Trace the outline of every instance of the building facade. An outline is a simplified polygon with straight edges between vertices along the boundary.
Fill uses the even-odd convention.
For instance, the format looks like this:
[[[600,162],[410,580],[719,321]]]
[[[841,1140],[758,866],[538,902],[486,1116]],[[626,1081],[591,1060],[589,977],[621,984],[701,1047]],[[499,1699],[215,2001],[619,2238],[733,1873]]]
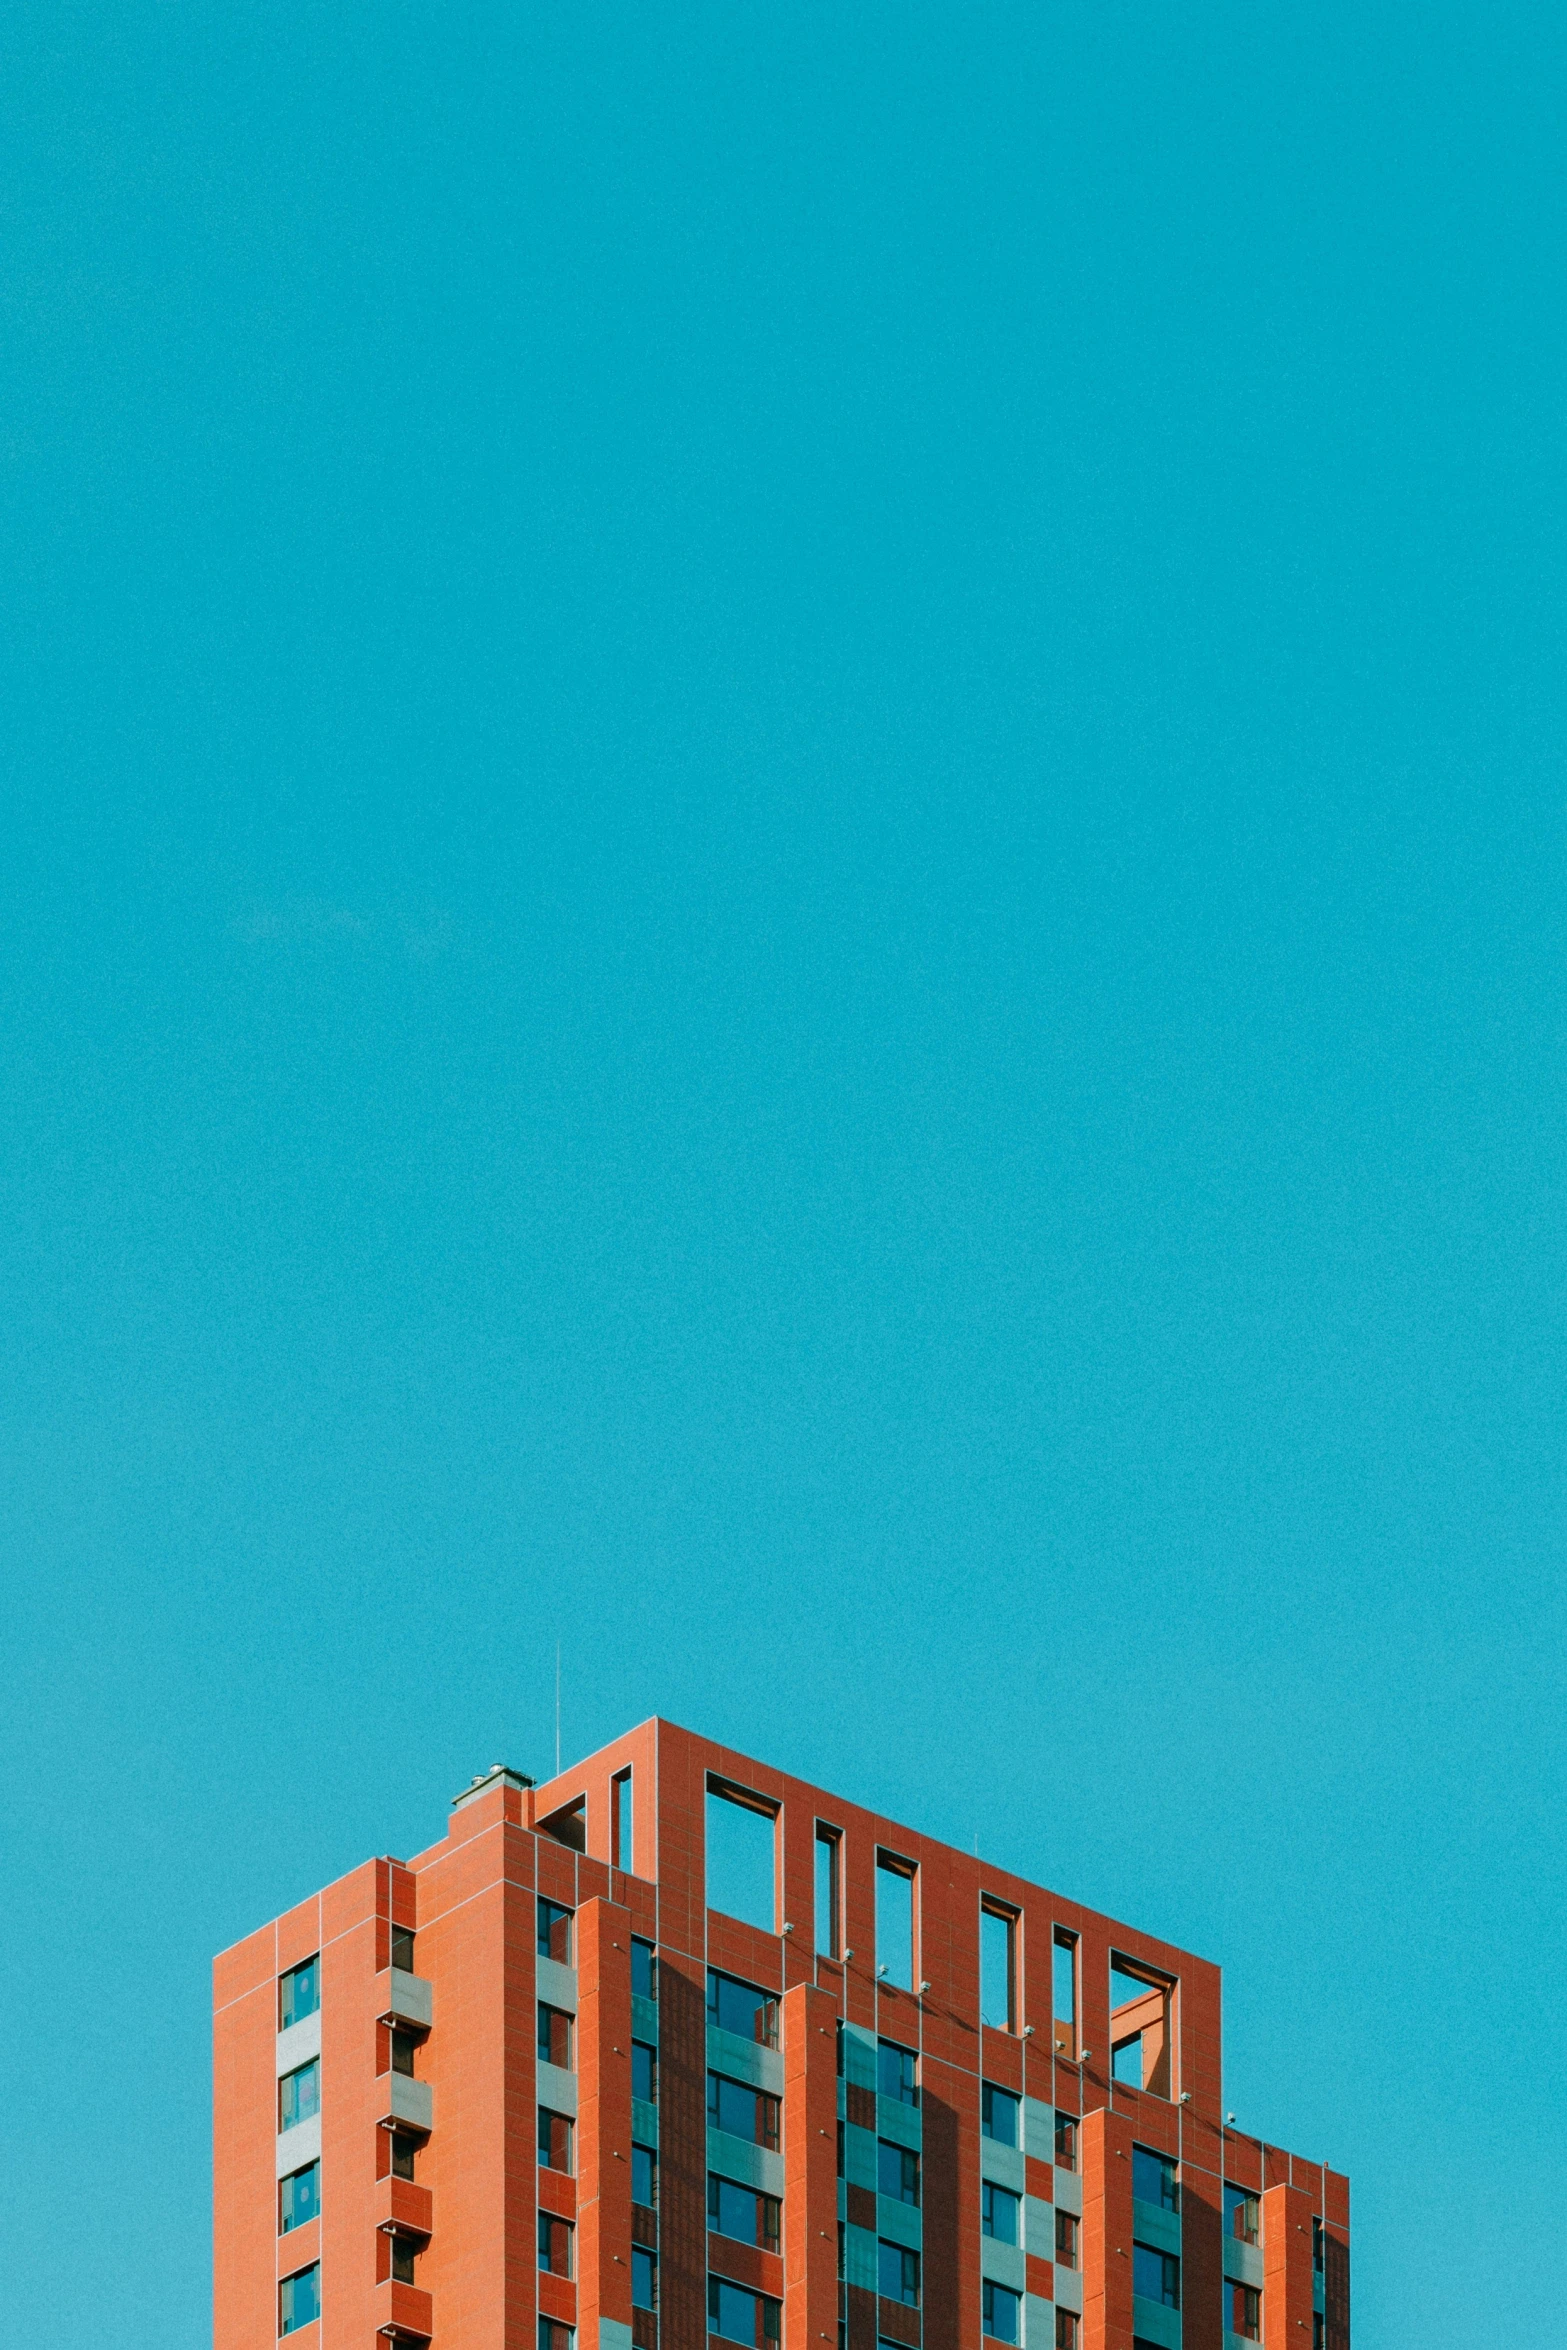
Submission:
[[[1216,1966],[656,1718],[543,1787],[498,1766],[455,1799],[444,1840],[411,1860],[373,1859],[221,1955],[214,1978],[215,2350],[387,2350],[992,2350],[1349,2350],[1347,2178],[1225,2126]]]

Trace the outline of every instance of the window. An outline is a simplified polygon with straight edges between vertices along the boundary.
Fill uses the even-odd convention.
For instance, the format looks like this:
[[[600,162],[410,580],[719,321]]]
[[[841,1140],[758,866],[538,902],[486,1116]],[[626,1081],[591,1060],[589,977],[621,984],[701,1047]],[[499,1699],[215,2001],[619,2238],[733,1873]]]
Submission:
[[[913,1990],[914,1902],[914,1870],[912,1864],[878,1850],[876,1873],[876,1956],[878,1977],[897,1987]]]
[[[982,2287],[982,2312],[983,2334],[1003,2343],[1017,2345],[1021,2340],[1021,2295],[1005,2286],[986,2280]]]
[[[569,2175],[572,2169],[572,2123],[570,2118],[540,2105],[538,2109],[538,2165]]]
[[[739,2037],[772,2047],[778,2046],[778,2002],[775,1996],[735,1978],[708,1970],[707,2019],[709,2025],[728,2031]]]
[[[914,2052],[886,2039],[878,2041],[878,2071],[877,2086],[879,2094],[913,2106],[918,2106],[917,2061]]]
[[[1018,2145],[1019,2097],[991,2083],[983,2083],[982,2088],[981,2123],[982,2135],[1000,2144],[1014,2148]]]
[[[319,2162],[313,2162],[303,2168],[283,2178],[279,2183],[279,2234],[287,2233],[319,2216]]]
[[[570,2277],[572,2273],[572,2224],[542,2209],[537,2212],[537,2257],[539,2270],[563,2277]]]
[[[1055,2258],[1058,2265],[1069,2270],[1075,2270],[1078,2265],[1078,2218],[1060,2207],[1055,2207]]]
[[[279,2029],[286,2029],[319,2010],[319,1956],[315,1956],[281,1976],[279,1980]]]
[[[279,2082],[279,2129],[286,2130],[315,2116],[319,2111],[319,2060],[313,2060],[283,2076]]]
[[[1315,2311],[1313,2317],[1313,2350],[1326,2350],[1326,2323],[1325,2312]]]
[[[1058,2051],[1073,2059],[1076,2052],[1076,1980],[1077,1936],[1057,1927],[1053,1933],[1052,1976],[1053,2044]]]
[[[540,2317],[538,2321],[538,2350],[574,2350],[575,2333],[573,2328],[554,2320]]]
[[[389,2034],[390,2050],[390,2067],[392,2071],[406,2077],[413,2077],[416,2042],[413,2035],[395,2028]]]
[[[1174,2309],[1180,2308],[1180,2262],[1176,2255],[1133,2241],[1133,2294]]]
[[[1227,2281],[1227,2294],[1230,2305],[1227,2315],[1228,2331],[1245,2340],[1256,2341],[1261,2339],[1261,2295],[1259,2291],[1246,2285]]]
[[[632,2097],[652,2104],[657,2098],[657,2053],[654,2047],[644,2042],[633,2040],[631,2047],[632,2075]]]
[[[1224,2188],[1225,2233],[1249,2244],[1258,2244],[1260,2209],[1258,2195],[1226,2182]]]
[[[568,1965],[572,1962],[571,1938],[572,1910],[540,1896],[537,1901],[537,1955]]]
[[[1057,2307],[1055,2321],[1055,2336],[1056,2350],[1078,2350],[1079,2338],[1079,2321],[1076,2313]]]
[[[658,2162],[656,2153],[647,2147],[632,2143],[632,2201],[651,2210],[657,2208],[658,2194]]]
[[[1132,2152],[1132,2189],[1134,2198],[1172,2212],[1178,2212],[1180,2205],[1176,2163],[1144,2146],[1134,2145]]]
[[[634,1831],[633,1778],[631,1770],[627,1769],[614,1778],[611,1785],[611,1810],[612,1864],[628,1873],[634,1873]]]
[[[396,2234],[391,2240],[390,2257],[390,2274],[395,2281],[411,2284],[415,2282],[416,2247],[411,2239]]]
[[[846,2178],[845,2156],[846,2152],[845,2131],[846,2126],[844,2120],[837,2122],[836,2143],[836,2174],[839,2179]]]
[[[755,2245],[774,2253],[779,2249],[779,2205],[777,2199],[712,2173],[708,2178],[708,2230],[740,2243]]]
[[[652,2312],[658,2309],[658,2266],[656,2253],[648,2247],[633,2244],[631,2260],[632,2308]]]
[[[779,2342],[779,2302],[769,2297],[748,2291],[717,2275],[708,2276],[708,2331],[722,2338],[748,2346],[748,2350],[768,2350]]]
[[[982,2232],[984,2236],[1009,2245],[1016,2245],[1019,2241],[1020,2198],[1017,2194],[993,2183],[985,2182],[982,2187]]]
[[[776,1931],[775,1884],[776,1807],[745,1791],[709,1777],[706,1804],[706,1905],[770,1933]]]
[[[572,2065],[571,2040],[573,2019],[568,2013],[543,2002],[537,2004],[537,2058],[540,2063],[548,2063],[564,2070],[570,2070]]]
[[[650,1942],[633,1936],[631,1943],[631,1987],[633,1995],[657,2001],[657,1963],[655,1946]]]
[[[415,1973],[414,1953],[415,1939],[413,1930],[393,1924],[390,1935],[390,1964],[392,1968],[408,1973]]]
[[[889,2240],[881,2239],[878,2243],[878,2290],[881,2296],[911,2307],[919,2307],[919,2257],[917,2253]]]
[[[316,2321],[320,2314],[319,2264],[313,2264],[282,2281],[279,2288],[279,2333],[286,2335]]]
[[[776,2149],[778,2145],[778,2099],[718,2074],[709,2072],[707,2079],[707,2113],[709,2127],[716,2128],[749,2142]]]
[[[1076,2172],[1077,2121],[1070,2115],[1057,2110],[1054,2125],[1054,2161],[1056,2166],[1069,2172]]]
[[[391,2175],[412,2181],[415,2176],[415,2160],[419,2142],[407,2133],[392,2133],[391,2138],[390,2153]]]
[[[840,1871],[841,1839],[840,1832],[818,1821],[815,1840],[815,1949],[818,1954],[836,1959],[840,1952]]]
[[[1324,2271],[1324,2223],[1319,2216],[1313,2219],[1313,2271],[1319,2274]]]
[[[1012,1911],[982,1899],[980,1919],[980,1959],[981,2023],[1010,2032],[1016,2029],[1015,1966],[1016,1916]]]
[[[920,2201],[920,2162],[918,2154],[891,2141],[878,2140],[878,2191],[881,2195],[917,2207]]]

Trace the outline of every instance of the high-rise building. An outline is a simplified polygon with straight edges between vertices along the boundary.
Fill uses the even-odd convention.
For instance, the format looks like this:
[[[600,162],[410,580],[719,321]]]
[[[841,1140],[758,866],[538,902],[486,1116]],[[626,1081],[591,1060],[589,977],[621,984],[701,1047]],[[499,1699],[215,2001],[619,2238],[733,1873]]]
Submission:
[[[1347,2179],[1225,2125],[1218,1967],[858,1806],[655,1718],[543,1787],[498,1766],[456,1797],[444,1840],[411,1860],[373,1859],[225,1952],[215,1963],[215,2350],[368,2350],[378,2342],[461,2350],[1229,2350],[1349,2350]]]

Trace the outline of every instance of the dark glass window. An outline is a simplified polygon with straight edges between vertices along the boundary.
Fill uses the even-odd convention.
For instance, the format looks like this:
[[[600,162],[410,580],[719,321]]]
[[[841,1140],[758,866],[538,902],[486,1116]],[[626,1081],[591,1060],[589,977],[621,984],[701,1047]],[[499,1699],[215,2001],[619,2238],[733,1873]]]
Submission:
[[[319,2216],[319,2164],[318,2160],[283,2178],[279,2183],[279,2233],[287,2233]]]
[[[391,1929],[390,1963],[393,1968],[410,1973],[415,1973],[414,1949],[415,1937],[411,1929],[394,1925]]]
[[[982,2087],[982,2104],[981,2121],[982,2135],[1008,2147],[1017,2148],[1020,2099],[994,2084],[984,2083]]]
[[[1076,2270],[1078,2263],[1078,2219],[1057,2206],[1055,2216],[1056,2264],[1067,2270]]]
[[[319,1957],[315,1956],[279,1977],[279,2029],[286,2029],[317,2011],[319,2007]]]
[[[415,2178],[415,2159],[419,2142],[405,2133],[393,2133],[391,2141],[391,2175],[410,2180]]]
[[[1313,2218],[1313,2268],[1315,2272],[1322,2273],[1324,2269],[1324,2224],[1321,2218]]]
[[[656,2101],[658,2092],[657,2071],[657,2053],[654,2047],[644,2042],[633,2040],[631,2047],[632,2073],[632,2094],[634,2098],[650,2103]]]
[[[708,1975],[707,2018],[710,2025],[764,2045],[776,2047],[778,2043],[778,2002],[776,1997],[738,1979],[710,1970]]]
[[[1009,2245],[1017,2245],[1020,2239],[1020,2199],[1017,2194],[993,2183],[987,2182],[982,2185],[982,2234]]]
[[[711,2231],[738,2242],[755,2245],[775,2253],[779,2246],[779,2204],[775,2198],[712,2173],[708,2176],[708,2226]]]
[[[538,2321],[538,2350],[573,2350],[574,2340],[574,2329],[554,2320],[542,2317]]]
[[[1180,2307],[1180,2261],[1176,2256],[1150,2246],[1133,2242],[1133,2290],[1135,2294],[1176,2310]]]
[[[572,2275],[572,2241],[573,2229],[570,2223],[542,2209],[537,2212],[538,2266],[540,2270],[563,2277]]]
[[[1179,2193],[1176,2164],[1166,2157],[1140,2145],[1134,2145],[1132,2152],[1132,2186],[1134,2198],[1172,2212],[1179,2210]]]
[[[920,2201],[920,2166],[918,2154],[891,2141],[878,2140],[878,2191],[883,2195],[917,2207]]]
[[[1228,2331],[1244,2340],[1255,2341],[1261,2339],[1261,2296],[1259,2291],[1239,2283],[1228,2282],[1227,2292],[1230,2303],[1228,2314]]]
[[[882,2297],[892,2299],[910,2307],[919,2307],[919,2257],[917,2253],[886,2239],[878,2241],[878,2291]]]
[[[314,2264],[281,2281],[279,2289],[279,2333],[286,2335],[316,2321],[320,2313],[319,2264]]]
[[[987,2279],[982,2287],[982,2314],[984,2334],[1000,2342],[1015,2345],[1021,2342],[1021,2294]]]
[[[1056,2312],[1055,2333],[1056,2350],[1079,2350],[1079,2321],[1076,2313],[1058,2307]]]
[[[414,2061],[416,2041],[413,2035],[394,2028],[390,2034],[390,2062],[392,2071],[407,2077],[413,2077],[415,2068]]]
[[[889,2040],[879,2040],[877,2092],[912,2106],[918,2106],[917,2061],[914,2052]]]
[[[1226,2182],[1224,2188],[1225,2233],[1241,2241],[1256,2244],[1259,2240],[1260,2201],[1255,2193]]]
[[[769,2297],[748,2291],[712,2274],[708,2281],[708,2332],[747,2346],[747,2350],[768,2350],[779,2341],[779,2303]]]
[[[279,2128],[285,2130],[311,2118],[319,2112],[319,2060],[314,2059],[284,2076],[279,2081]]]
[[[1077,2121],[1071,2115],[1058,2111],[1055,2115],[1054,2134],[1054,2161],[1057,2166],[1070,2172],[1075,2172],[1077,2165]]]
[[[631,1943],[631,1988],[634,1995],[653,2000],[657,1999],[657,1967],[655,1944],[633,1936]]]
[[[650,2312],[656,2311],[658,2304],[658,2268],[656,2254],[649,2248],[633,2244],[631,2257],[632,2277],[632,2302],[634,2308]]]
[[[572,1913],[570,1909],[539,1896],[537,1902],[537,1955],[566,1964],[571,1964],[571,1939]]]
[[[394,2236],[391,2245],[391,2275],[394,2280],[410,2284],[415,2282],[416,2249],[412,2241],[402,2236]]]
[[[538,2110],[538,2165],[569,2175],[572,2168],[572,2124],[569,2118],[542,2106]]]
[[[658,2164],[656,2152],[648,2148],[634,2143],[632,2147],[632,2200],[648,2209],[656,2209],[658,2196]]]
[[[537,2057],[539,2062],[551,2064],[561,2069],[570,2070],[572,2063],[571,2044],[573,2019],[568,2013],[540,2001],[537,2006]]]
[[[778,2102],[776,2098],[711,2071],[707,2077],[707,2108],[709,2125],[756,2144],[776,2148],[778,2144]]]

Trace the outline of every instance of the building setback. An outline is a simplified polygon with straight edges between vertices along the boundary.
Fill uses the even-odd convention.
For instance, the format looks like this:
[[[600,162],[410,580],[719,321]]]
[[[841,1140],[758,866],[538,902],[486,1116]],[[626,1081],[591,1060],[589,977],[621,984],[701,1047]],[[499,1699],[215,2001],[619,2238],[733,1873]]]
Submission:
[[[368,2350],[379,2341],[447,2350],[1200,2350],[1349,2350],[1347,2178],[1224,2126],[1218,1967],[657,1718],[543,1787],[498,1766],[454,1801],[445,1840],[408,1862],[373,1859],[225,1952],[214,1965],[215,2350]]]

